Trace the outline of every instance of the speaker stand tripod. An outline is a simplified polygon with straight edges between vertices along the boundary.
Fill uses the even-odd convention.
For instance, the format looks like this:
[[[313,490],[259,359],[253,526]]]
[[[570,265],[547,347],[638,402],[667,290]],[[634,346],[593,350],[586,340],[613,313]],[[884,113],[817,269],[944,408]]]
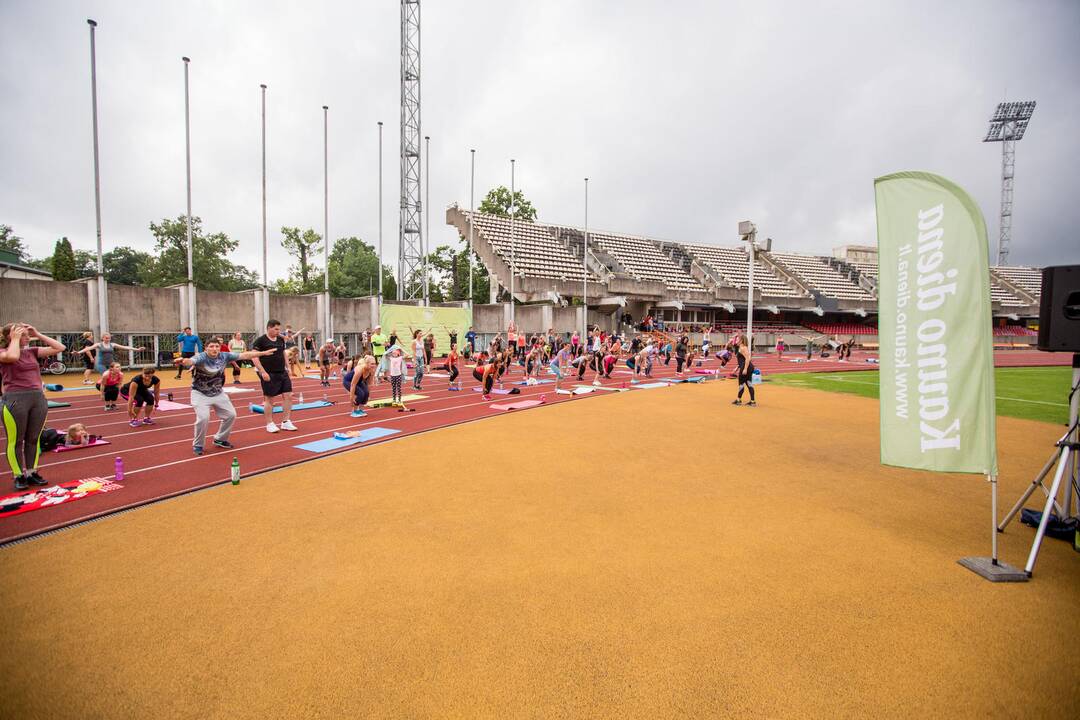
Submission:
[[[1070,408],[1068,430],[1055,444],[1055,450],[1038,475],[997,528],[998,532],[1003,532],[1005,528],[1015,517],[1037,488],[1041,488],[1047,496],[1040,523],[1035,536],[1024,571],[1027,577],[1031,577],[1052,511],[1056,511],[1057,516],[1062,519],[1070,517],[1074,498],[1074,488],[1078,488],[1078,469],[1080,465],[1080,419],[1080,353],[1074,353],[1072,364],[1072,379],[1069,403]],[[1049,490],[1043,482],[1053,466],[1055,470]],[[1063,500],[1058,501],[1059,492]]]

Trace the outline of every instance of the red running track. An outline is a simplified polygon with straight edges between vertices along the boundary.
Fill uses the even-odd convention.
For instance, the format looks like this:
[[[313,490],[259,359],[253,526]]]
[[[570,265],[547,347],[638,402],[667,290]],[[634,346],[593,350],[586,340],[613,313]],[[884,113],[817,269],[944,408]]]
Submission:
[[[448,392],[445,378],[424,377],[424,399],[408,403],[416,411],[402,413],[390,408],[369,410],[366,419],[350,418],[347,393],[337,381],[330,389],[321,388],[315,379],[294,380],[294,391],[305,392],[307,401],[321,399],[325,391],[335,406],[295,412],[296,432],[266,433],[264,416],[248,412],[249,402],[262,402],[255,383],[240,385],[254,391],[230,396],[239,414],[230,438],[237,447],[233,450],[216,449],[209,441],[203,457],[191,454],[193,413],[190,409],[154,413],[157,425],[131,429],[124,409],[104,412],[97,394],[66,396],[51,392],[49,397],[73,403],[71,407],[51,410],[48,425],[62,429],[74,422],[84,422],[93,433],[105,436],[112,444],[98,448],[42,455],[41,472],[52,484],[92,477],[113,478],[115,457],[122,456],[126,472],[120,490],[0,519],[0,544],[86,520],[228,481],[232,457],[238,457],[243,477],[412,434],[502,414],[489,408],[491,403],[545,397],[546,405],[609,394],[601,392],[578,396],[556,395],[552,384],[521,388],[518,396],[495,396],[491,402],[482,400],[469,370],[464,373],[461,392]],[[760,355],[754,360],[765,376],[779,372],[840,371],[875,369],[878,365],[866,362],[866,356],[857,353],[849,363],[817,358],[807,362],[793,362],[794,353],[780,361],[773,355]],[[377,440],[320,453],[296,449],[295,445],[327,438],[336,431],[386,427],[400,432]],[[999,365],[1069,364],[1071,356],[1061,353],[1013,352],[998,354]],[[654,367],[655,378],[672,377],[675,363]],[[173,388],[174,402],[186,403],[190,395],[190,388]],[[628,382],[630,374],[618,374],[603,384],[616,387]],[[389,386],[385,383],[373,388],[372,399],[389,397]],[[506,383],[507,389],[522,378],[520,369],[515,367]],[[0,487],[10,487],[12,472],[0,472]],[[720,363],[713,358],[704,362],[704,369],[717,369]],[[693,391],[685,384],[670,392]],[[216,430],[217,422],[212,415],[210,431]],[[411,393],[411,384],[406,381],[404,393]],[[564,382],[564,389],[575,383]]]

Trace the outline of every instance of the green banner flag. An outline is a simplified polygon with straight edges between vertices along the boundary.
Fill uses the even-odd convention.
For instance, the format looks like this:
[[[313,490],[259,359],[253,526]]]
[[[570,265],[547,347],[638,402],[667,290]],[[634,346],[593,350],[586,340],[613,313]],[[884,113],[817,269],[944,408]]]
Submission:
[[[920,172],[902,172],[875,179],[879,257],[880,423],[880,452],[882,464],[945,472],[997,474],[992,333],[987,239],[984,219],[976,203],[964,190],[941,176]]]

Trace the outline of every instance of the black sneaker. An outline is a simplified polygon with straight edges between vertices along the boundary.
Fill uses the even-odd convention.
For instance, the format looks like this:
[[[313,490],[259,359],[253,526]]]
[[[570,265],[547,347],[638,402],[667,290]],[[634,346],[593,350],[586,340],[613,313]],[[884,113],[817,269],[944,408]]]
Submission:
[[[20,475],[15,477],[14,482],[14,487],[16,491],[22,491],[28,489],[29,485],[27,477]]]
[[[218,447],[226,449],[233,449],[235,446],[227,440],[222,440],[214,439],[213,444]]]
[[[39,486],[44,486],[48,484],[48,481],[46,480],[35,470],[27,478],[32,485]]]
[[[202,455],[204,451],[203,447],[199,446],[193,446],[193,451],[195,455],[200,456]]]
[[[749,401],[751,402],[747,403],[748,406],[756,406],[756,401]]]
[[[732,404],[737,406],[742,405],[741,401],[737,399],[732,402]]]

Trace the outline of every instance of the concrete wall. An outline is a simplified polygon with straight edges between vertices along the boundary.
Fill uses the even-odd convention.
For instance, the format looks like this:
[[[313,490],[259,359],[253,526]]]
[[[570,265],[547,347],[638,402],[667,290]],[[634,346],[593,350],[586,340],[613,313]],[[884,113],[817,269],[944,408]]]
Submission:
[[[335,334],[348,333],[359,333],[371,328],[377,321],[372,315],[372,303],[370,298],[332,298],[331,307]]]
[[[567,307],[559,307],[553,308],[553,326],[556,332],[572,332],[575,330],[580,330],[581,324],[578,318],[578,312],[577,307],[573,306]]]
[[[270,295],[270,318],[278,320],[282,325],[289,324],[296,331],[303,329],[314,332],[320,328],[317,316],[317,296],[294,296]]]
[[[254,295],[250,293],[237,293],[197,290],[196,294],[197,316],[197,326],[200,333],[215,333],[227,336],[238,330],[245,332],[252,332],[256,330],[254,326]]]
[[[180,317],[179,294],[175,289],[165,288],[148,288],[133,286],[109,284],[108,289],[109,328],[113,332],[180,332]]]
[[[552,306],[532,305],[519,305],[515,310],[516,325],[519,330],[526,333],[537,333],[546,331],[547,327],[545,324],[545,310]]]
[[[88,329],[88,292],[86,283],[73,283],[42,280],[2,278],[0,282],[0,324],[18,321],[30,323],[44,332],[80,332]]]
[[[504,304],[498,303],[496,304],[474,305],[473,312],[473,322],[474,326],[478,332],[489,333],[505,332],[506,328],[504,321]]]

